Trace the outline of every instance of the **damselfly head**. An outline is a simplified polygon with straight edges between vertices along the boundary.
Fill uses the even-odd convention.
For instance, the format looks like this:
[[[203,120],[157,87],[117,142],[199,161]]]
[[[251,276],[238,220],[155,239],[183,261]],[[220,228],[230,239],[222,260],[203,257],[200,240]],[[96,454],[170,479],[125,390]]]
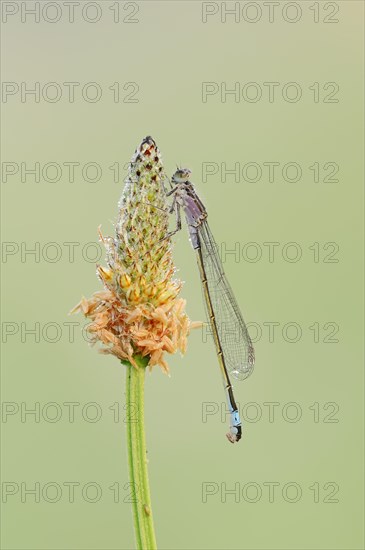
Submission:
[[[191,176],[191,172],[189,169],[183,168],[178,168],[172,177],[172,182],[175,184],[184,183],[188,182]]]

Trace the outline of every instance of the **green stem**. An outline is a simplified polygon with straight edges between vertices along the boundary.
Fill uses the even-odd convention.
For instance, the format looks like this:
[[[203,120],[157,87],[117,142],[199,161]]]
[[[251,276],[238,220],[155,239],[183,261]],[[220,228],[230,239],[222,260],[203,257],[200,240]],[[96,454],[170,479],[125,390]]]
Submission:
[[[145,369],[149,358],[143,358],[138,356],[134,358],[139,368],[133,367],[129,362],[123,361],[127,368],[126,399],[127,420],[126,418],[128,456],[130,480],[131,485],[134,495],[132,504],[137,550],[156,550],[157,548],[154,530],[148,474],[147,463],[148,463],[147,456],[144,425],[144,389]]]

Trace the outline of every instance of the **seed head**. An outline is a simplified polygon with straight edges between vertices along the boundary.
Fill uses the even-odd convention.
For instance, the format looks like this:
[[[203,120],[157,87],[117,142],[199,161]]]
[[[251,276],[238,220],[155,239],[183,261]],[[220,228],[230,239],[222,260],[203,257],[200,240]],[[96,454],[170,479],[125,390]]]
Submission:
[[[73,311],[82,311],[91,322],[87,329],[94,344],[98,340],[104,345],[100,352],[112,354],[137,366],[134,359],[136,355],[149,358],[149,367],[159,364],[164,371],[169,372],[164,353],[185,352],[188,335],[191,329],[200,323],[191,323],[185,312],[185,300],[178,297],[182,283],[174,277],[175,269],[172,259],[171,241],[168,235],[168,205],[164,190],[165,174],[160,153],[154,140],[149,136],[142,141],[132,158],[124,188],[119,204],[119,210],[114,237],[103,237],[99,229],[100,240],[105,244],[107,267],[97,265],[97,274],[105,289],[97,292],[89,299],[83,298]]]

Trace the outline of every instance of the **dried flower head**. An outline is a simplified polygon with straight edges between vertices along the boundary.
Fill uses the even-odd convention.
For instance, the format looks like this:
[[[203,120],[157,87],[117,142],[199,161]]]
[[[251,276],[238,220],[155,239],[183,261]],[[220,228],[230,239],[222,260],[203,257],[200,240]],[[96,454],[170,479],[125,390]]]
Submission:
[[[185,312],[185,300],[178,297],[182,283],[174,278],[175,270],[172,260],[171,241],[166,236],[168,232],[168,206],[163,186],[165,175],[160,153],[154,140],[149,136],[142,141],[132,158],[126,183],[119,205],[119,214],[114,238],[102,236],[99,229],[100,238],[107,250],[107,267],[97,266],[97,273],[104,286],[104,290],[97,292],[89,299],[83,298],[73,311],[82,311],[91,322],[87,329],[91,337],[92,343],[99,341],[106,346],[99,351],[111,354],[136,366],[135,355],[148,358],[150,367],[158,364],[167,374],[168,366],[164,358],[164,352],[174,353],[178,350],[185,352],[188,333],[195,324],[190,322]]]

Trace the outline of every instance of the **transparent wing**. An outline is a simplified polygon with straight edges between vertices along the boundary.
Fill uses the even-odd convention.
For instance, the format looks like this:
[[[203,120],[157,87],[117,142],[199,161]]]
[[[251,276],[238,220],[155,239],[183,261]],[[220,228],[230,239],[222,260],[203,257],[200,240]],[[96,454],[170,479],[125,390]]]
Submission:
[[[204,221],[197,227],[201,249],[202,259],[206,273],[208,287],[214,312],[219,338],[228,372],[237,379],[244,380],[253,372],[255,358],[253,346],[248,331],[233,293],[224,272],[217,245],[206,221]]]

